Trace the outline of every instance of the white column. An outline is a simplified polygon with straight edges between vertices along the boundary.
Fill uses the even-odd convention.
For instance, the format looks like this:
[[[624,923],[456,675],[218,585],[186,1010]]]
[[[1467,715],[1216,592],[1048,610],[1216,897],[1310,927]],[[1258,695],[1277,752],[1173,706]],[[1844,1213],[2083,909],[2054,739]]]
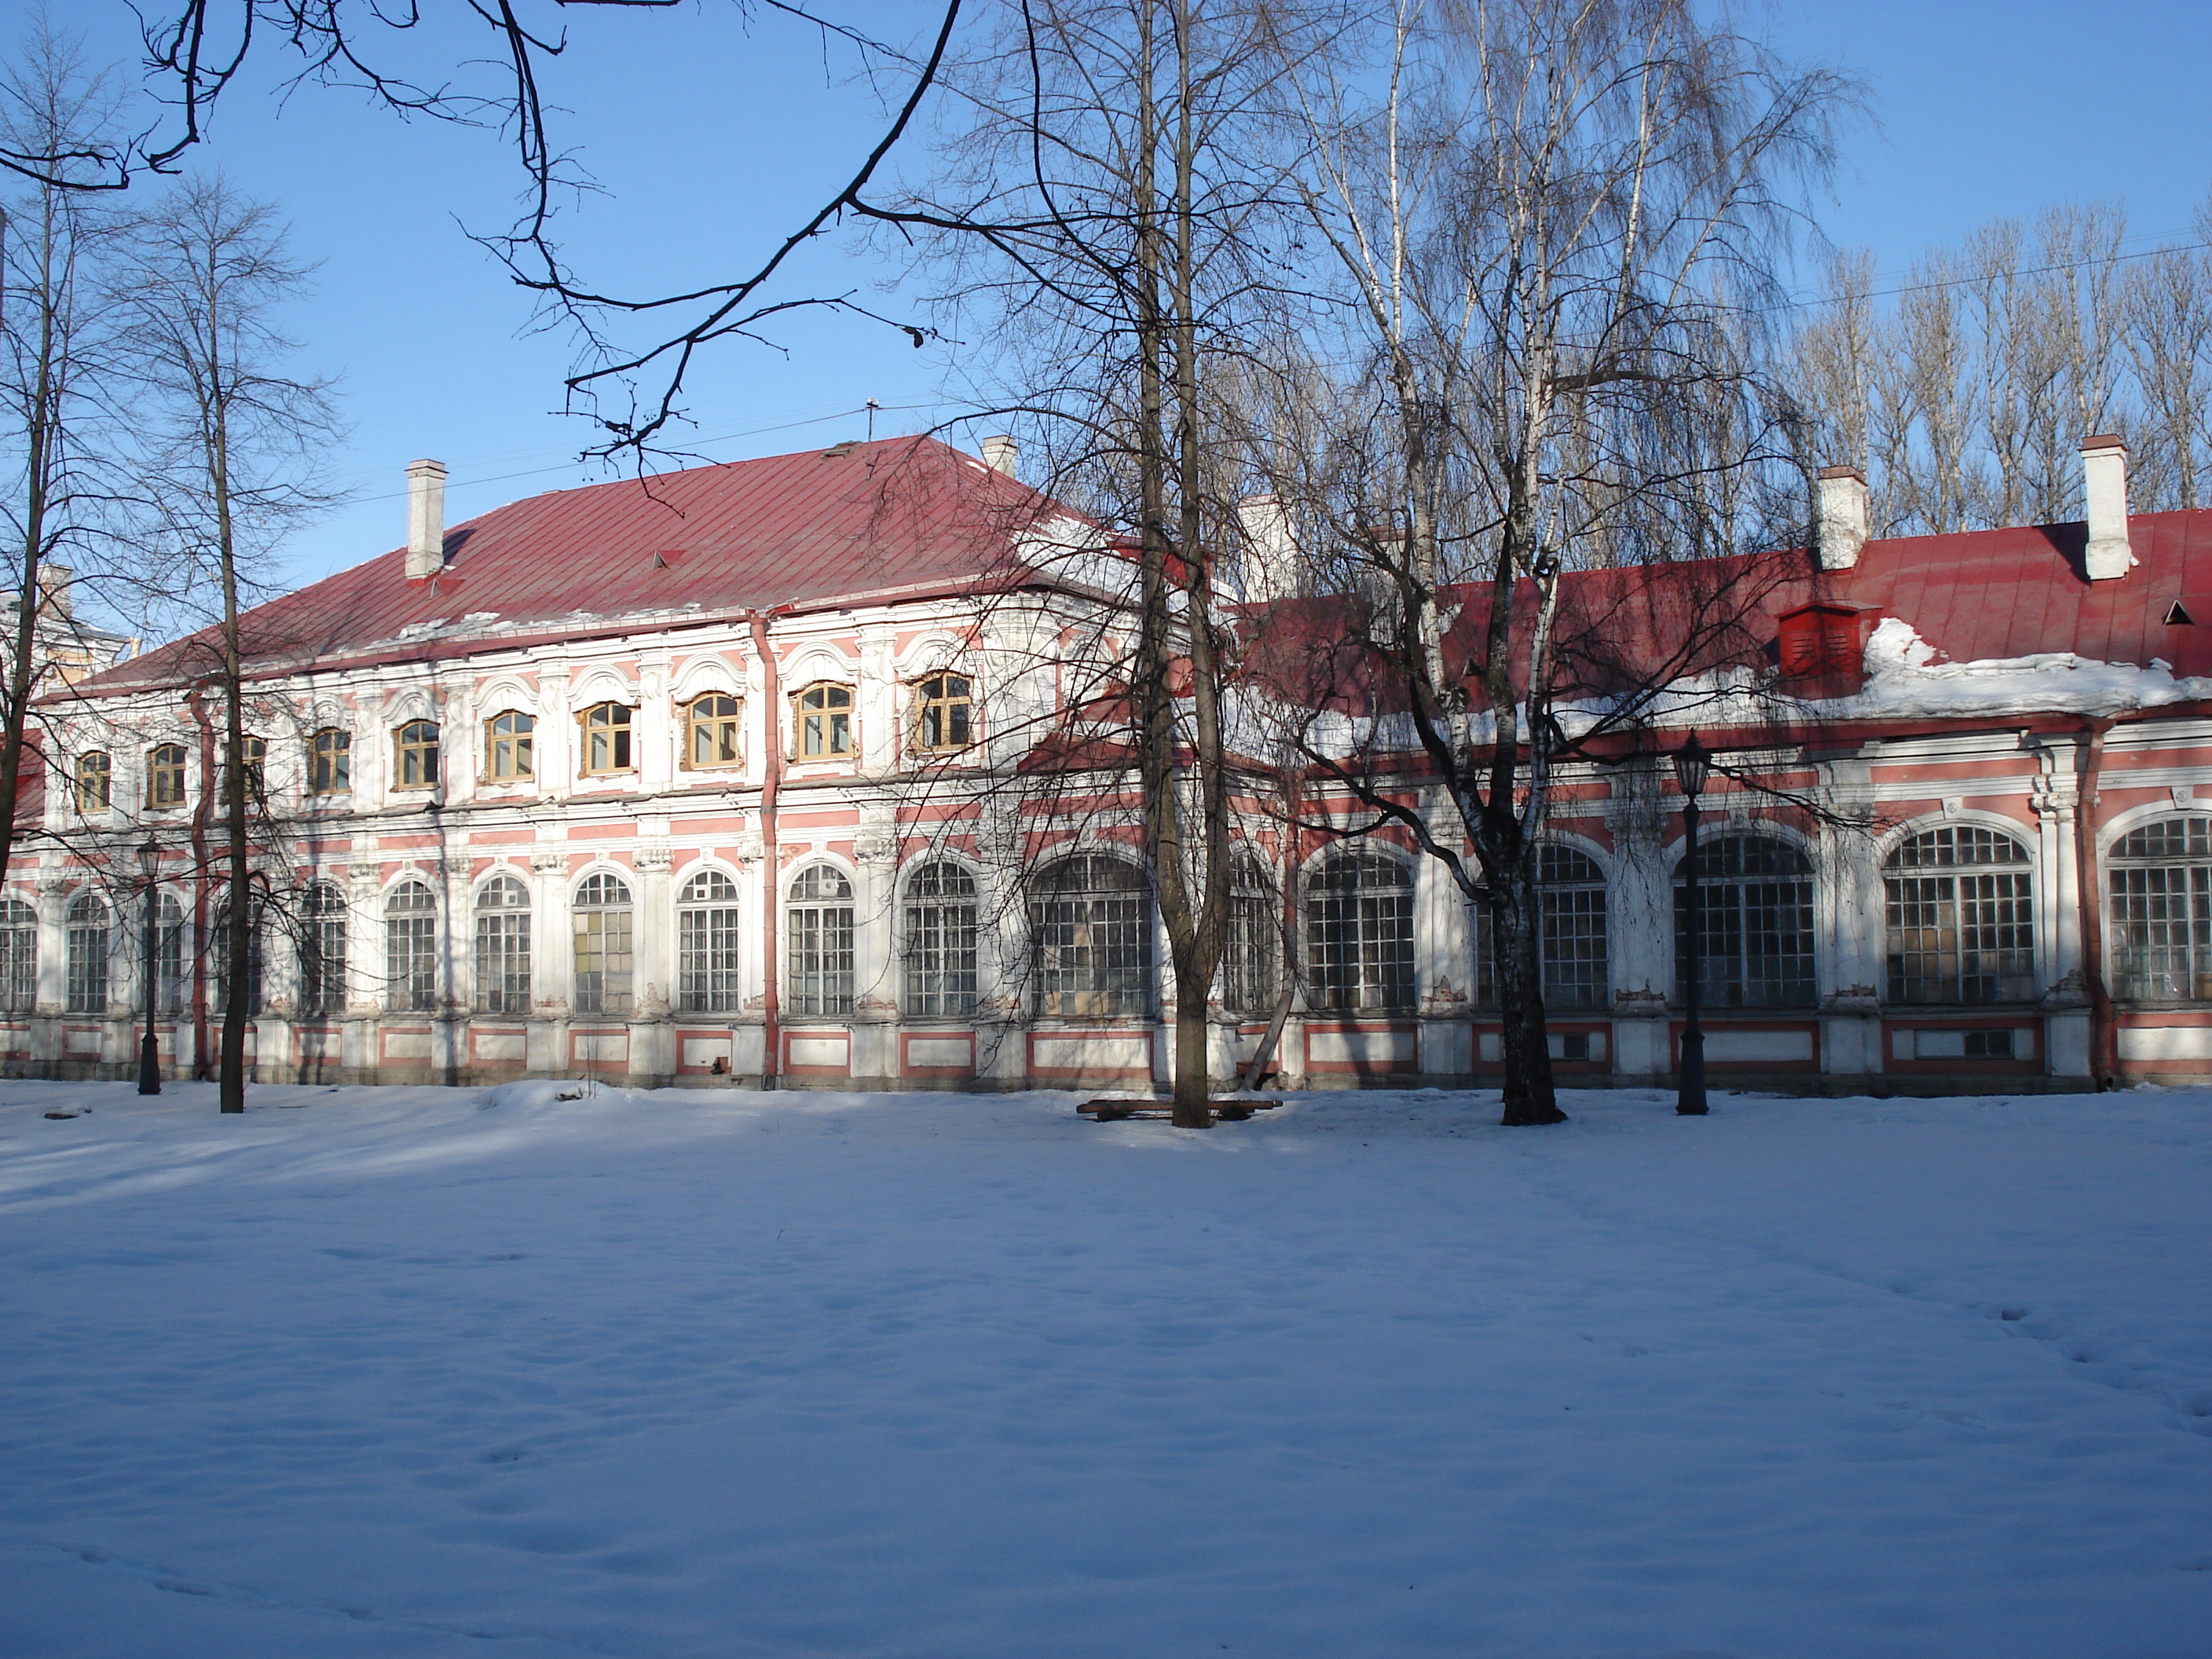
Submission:
[[[1679,801],[1663,793],[1656,768],[1624,769],[1612,781],[1607,816],[1613,839],[1613,872],[1607,896],[1607,954],[1613,1009],[1611,1065],[1616,1077],[1657,1078],[1672,1070],[1668,1003],[1674,976],[1674,926],[1672,866],[1683,844],[1666,838]]]
[[[902,717],[892,656],[893,632],[889,624],[872,624],[861,629],[859,678],[855,693],[856,717],[859,722],[861,769],[877,775],[896,767],[900,742],[899,722]]]
[[[574,791],[577,767],[575,725],[568,702],[569,671],[565,663],[555,661],[540,669],[533,756],[538,797],[548,803],[565,800]]]
[[[854,1012],[850,1023],[850,1067],[854,1079],[893,1079],[899,1074],[897,1044],[899,997],[896,933],[896,835],[888,807],[866,808],[854,848],[858,878],[855,891],[855,977]]]
[[[679,739],[678,718],[671,689],[671,654],[665,648],[645,652],[639,659],[640,707],[633,723],[634,757],[637,763],[639,787],[648,793],[671,788],[676,772],[676,747]]]

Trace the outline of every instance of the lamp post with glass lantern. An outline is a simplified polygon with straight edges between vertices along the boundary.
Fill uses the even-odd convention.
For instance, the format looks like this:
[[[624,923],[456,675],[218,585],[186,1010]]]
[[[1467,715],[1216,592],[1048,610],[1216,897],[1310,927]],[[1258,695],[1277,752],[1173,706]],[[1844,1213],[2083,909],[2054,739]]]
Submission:
[[[140,1095],[159,1095],[161,1091],[158,1045],[155,1027],[157,993],[158,930],[159,923],[157,875],[160,848],[151,836],[137,848],[145,890],[145,938],[143,973],[144,982],[144,1027],[142,1039],[137,1091]]]
[[[1698,799],[1707,778],[1711,759],[1694,732],[1672,757],[1680,794],[1686,833],[1685,878],[1686,912],[1685,987],[1686,1021],[1681,1040],[1676,1112],[1684,1115],[1707,1115],[1704,1035],[1700,1022],[1702,992],[1702,920],[1698,858]]]

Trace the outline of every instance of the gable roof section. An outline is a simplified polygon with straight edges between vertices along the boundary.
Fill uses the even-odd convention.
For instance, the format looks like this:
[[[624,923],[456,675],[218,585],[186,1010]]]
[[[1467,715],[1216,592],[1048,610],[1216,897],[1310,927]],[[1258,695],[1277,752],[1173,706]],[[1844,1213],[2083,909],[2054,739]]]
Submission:
[[[545,494],[514,502],[447,528],[445,570],[431,580],[407,580],[404,550],[387,553],[253,609],[242,619],[249,671],[417,659],[495,649],[544,637],[654,628],[744,611],[1002,580],[1016,572],[1014,549],[1022,528],[1064,511],[1006,475],[930,437],[908,437],[708,466]],[[210,629],[80,683],[76,696],[122,692],[201,677],[212,666]]]

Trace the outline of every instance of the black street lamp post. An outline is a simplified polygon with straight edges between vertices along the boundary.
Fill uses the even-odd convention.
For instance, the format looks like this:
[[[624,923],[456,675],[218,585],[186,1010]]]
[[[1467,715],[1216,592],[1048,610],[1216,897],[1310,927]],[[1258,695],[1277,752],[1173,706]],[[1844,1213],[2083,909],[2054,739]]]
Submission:
[[[157,998],[158,925],[159,920],[157,875],[160,848],[150,836],[137,849],[137,857],[145,884],[145,934],[143,975],[144,984],[144,1027],[142,1039],[137,1091],[142,1096],[160,1094],[161,1090],[158,1043],[155,1028]]]
[[[1686,830],[1686,911],[1685,989],[1686,1013],[1678,1076],[1678,1115],[1707,1115],[1704,1035],[1700,1022],[1702,992],[1702,920],[1698,857],[1698,799],[1706,780],[1711,763],[1710,756],[1693,732],[1684,745],[1674,753],[1673,762],[1683,801],[1682,811]]]

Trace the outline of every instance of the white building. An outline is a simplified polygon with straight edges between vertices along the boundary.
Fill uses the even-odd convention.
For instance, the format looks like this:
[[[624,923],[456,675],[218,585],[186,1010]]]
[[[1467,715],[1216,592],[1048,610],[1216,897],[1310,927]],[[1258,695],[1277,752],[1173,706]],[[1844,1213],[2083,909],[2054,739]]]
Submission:
[[[1007,781],[1085,717],[1106,560],[1075,520],[999,471],[928,440],[901,439],[555,493],[442,528],[442,468],[414,465],[410,544],[261,608],[248,619],[255,725],[275,834],[262,861],[289,899],[258,980],[252,1051],[259,1076],[419,1082],[592,1073],[647,1084],[732,1078],[872,1087],[1126,1084],[1166,1075],[1164,959],[1121,771],[1102,769],[1080,811],[1040,817]],[[2092,489],[2092,523],[1869,542],[1863,484],[1830,477],[1822,547],[1760,600],[1778,678],[1802,690],[1809,713],[1775,775],[1877,817],[1868,835],[1824,827],[1766,797],[1717,787],[1706,797],[1708,1057],[1713,1075],[1820,1090],[2080,1087],[2090,1078],[2212,1074],[2212,513],[2126,516],[2121,489]],[[45,839],[20,855],[2,942],[0,1035],[15,1068],[72,1076],[127,1071],[142,995],[133,848],[160,847],[159,1031],[175,1068],[204,1063],[225,975],[195,947],[213,934],[209,809],[216,732],[186,641],[94,676],[69,692]],[[1231,959],[1212,994],[1221,1064],[1249,1049],[1281,984],[1297,984],[1282,1080],[1480,1081],[1498,1068],[1471,917],[1438,872],[1392,839],[1290,838],[1255,802]],[[1671,1072],[1681,1023],[1674,914],[1681,825],[1663,769],[1623,767],[1571,776],[1551,827],[1547,998],[1562,1080],[1652,1082]],[[2087,465],[2124,468],[2123,452],[2095,440]]]

